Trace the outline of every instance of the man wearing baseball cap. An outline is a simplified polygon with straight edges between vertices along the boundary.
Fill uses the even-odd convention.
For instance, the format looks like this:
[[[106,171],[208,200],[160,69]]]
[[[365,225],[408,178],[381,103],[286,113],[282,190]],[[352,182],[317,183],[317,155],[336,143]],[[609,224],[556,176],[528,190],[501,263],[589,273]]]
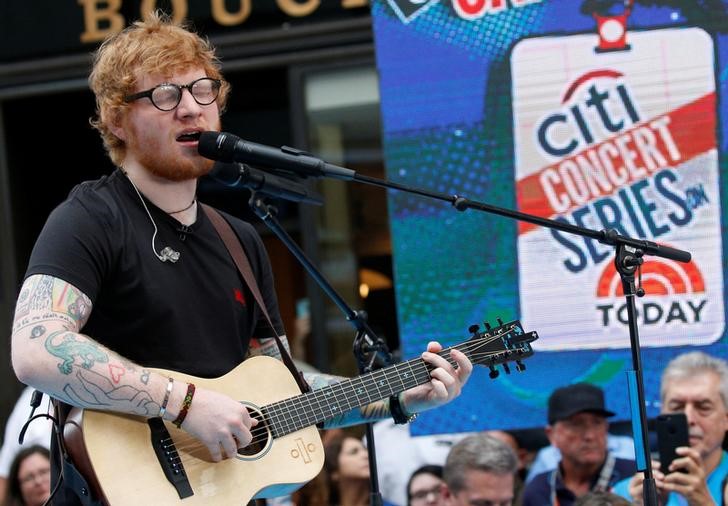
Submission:
[[[556,389],[551,395],[548,402],[548,424],[544,430],[551,444],[561,451],[561,459],[557,469],[537,475],[524,489],[522,506],[572,506],[577,498],[591,491],[609,490],[618,481],[635,474],[635,461],[617,458],[607,451],[607,442],[608,418],[615,414],[605,408],[604,393],[599,387],[585,383],[579,383]]]

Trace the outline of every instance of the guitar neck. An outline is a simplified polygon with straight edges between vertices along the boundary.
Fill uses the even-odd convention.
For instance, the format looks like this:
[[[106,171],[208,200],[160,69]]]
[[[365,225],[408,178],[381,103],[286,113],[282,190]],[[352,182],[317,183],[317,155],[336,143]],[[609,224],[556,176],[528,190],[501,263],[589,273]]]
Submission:
[[[262,411],[275,437],[280,437],[326,420],[354,409],[391,396],[429,381],[431,367],[421,359],[413,359],[408,361],[353,378],[294,397],[265,406]]]
[[[275,437],[280,437],[309,426],[314,425],[354,409],[391,396],[430,381],[430,371],[434,368],[419,357],[410,360],[328,386],[265,406],[262,411]],[[457,349],[463,352],[472,360],[476,348],[482,355],[487,344],[475,347],[467,341],[437,353],[452,365],[457,366],[450,356],[450,349]],[[479,357],[478,362],[483,363],[483,359]],[[495,338],[492,342],[501,340]]]

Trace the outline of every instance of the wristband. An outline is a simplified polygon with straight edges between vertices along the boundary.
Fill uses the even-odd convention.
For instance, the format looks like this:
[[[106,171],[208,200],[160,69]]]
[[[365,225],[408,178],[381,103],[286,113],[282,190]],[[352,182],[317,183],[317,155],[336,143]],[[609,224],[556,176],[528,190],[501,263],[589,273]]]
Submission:
[[[393,395],[389,399],[390,412],[395,423],[400,425],[405,424],[411,422],[417,418],[417,413],[415,413],[408,415],[405,411],[400,400],[399,395]]]
[[[167,410],[167,406],[173,387],[174,382],[173,378],[169,377],[167,387],[166,385],[166,390],[163,401],[160,407],[160,410],[158,416],[159,418],[163,418]]]
[[[182,404],[182,407],[176,419],[172,422],[177,428],[181,428],[181,425],[186,417],[194,396],[195,390],[195,386],[193,383],[189,383],[187,388],[187,392]]]

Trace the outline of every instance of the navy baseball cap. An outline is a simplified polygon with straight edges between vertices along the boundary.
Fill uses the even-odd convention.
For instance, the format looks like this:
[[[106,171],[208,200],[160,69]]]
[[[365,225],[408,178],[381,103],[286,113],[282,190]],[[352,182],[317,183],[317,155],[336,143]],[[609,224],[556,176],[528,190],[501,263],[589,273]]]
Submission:
[[[608,417],[616,415],[605,408],[604,394],[601,388],[587,383],[578,383],[556,389],[552,393],[548,401],[548,423],[551,425],[556,422],[570,417],[575,414],[583,412],[589,412]]]

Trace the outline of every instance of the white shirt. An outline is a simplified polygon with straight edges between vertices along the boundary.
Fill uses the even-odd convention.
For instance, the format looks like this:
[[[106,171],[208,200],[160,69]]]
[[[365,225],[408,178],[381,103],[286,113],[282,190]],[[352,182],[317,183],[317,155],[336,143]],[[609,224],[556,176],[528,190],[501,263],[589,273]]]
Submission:
[[[7,421],[2,448],[0,448],[0,477],[8,478],[10,467],[15,456],[22,448],[34,445],[39,445],[49,448],[52,434],[52,422],[45,418],[39,418],[30,423],[26,432],[22,447],[18,442],[19,435],[31,412],[30,400],[34,389],[30,387],[26,387],[21,394],[14,407]],[[49,397],[44,395],[43,401],[34,414],[52,412]]]

